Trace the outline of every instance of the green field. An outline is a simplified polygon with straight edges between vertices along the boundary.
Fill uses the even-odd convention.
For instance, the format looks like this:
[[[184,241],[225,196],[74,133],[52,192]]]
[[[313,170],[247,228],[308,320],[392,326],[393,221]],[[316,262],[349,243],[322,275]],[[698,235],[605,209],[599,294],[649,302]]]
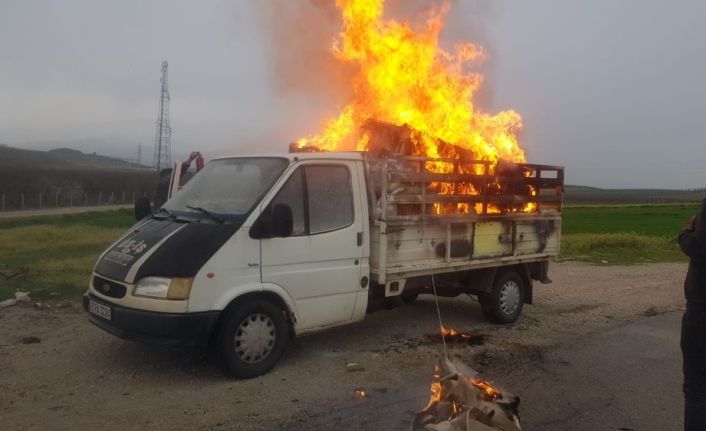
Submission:
[[[675,204],[671,205],[620,205],[568,207],[564,209],[562,247],[561,257],[565,259],[614,264],[627,264],[657,262],[686,261],[676,243],[676,239],[684,223],[697,212],[700,206],[695,204]]]
[[[85,291],[89,275],[99,254],[135,221],[130,210],[91,213],[50,217],[40,217],[0,221],[0,272],[7,274],[25,268],[29,270],[26,275],[7,280],[0,276],[0,300],[13,297],[16,290],[27,291],[36,300],[58,297],[76,297]],[[562,258],[606,264],[627,264],[686,260],[678,248],[675,240],[684,222],[697,211],[698,205],[654,205],[650,206],[586,206],[565,208],[563,220]]]
[[[100,213],[89,213],[60,216],[26,218],[9,221],[0,221],[0,272],[6,276],[0,276],[0,300],[12,298],[16,290],[30,292],[31,298],[37,300],[59,297],[76,297],[86,291],[88,278],[99,254],[135,221],[130,210],[123,210]],[[21,269],[28,269],[27,274],[6,280],[5,277]]]

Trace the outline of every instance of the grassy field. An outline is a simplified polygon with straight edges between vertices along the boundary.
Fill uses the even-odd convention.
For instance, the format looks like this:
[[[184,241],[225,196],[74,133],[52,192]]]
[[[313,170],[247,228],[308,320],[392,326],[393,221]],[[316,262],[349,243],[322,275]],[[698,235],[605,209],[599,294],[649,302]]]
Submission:
[[[614,264],[627,264],[666,261],[686,261],[676,243],[676,238],[685,222],[698,211],[700,206],[695,204],[677,204],[675,205],[634,205],[584,206],[568,207],[564,209],[562,247],[561,257],[565,259]]]
[[[30,292],[31,298],[38,300],[57,297],[75,297],[86,291],[88,278],[99,254],[135,221],[130,210],[121,210],[102,213],[88,213],[60,216],[27,218],[4,221],[0,221],[0,272],[7,273],[25,268],[29,270],[26,276],[20,276],[7,280],[0,275],[0,300],[12,298],[16,290]]]
[[[89,274],[99,254],[135,221],[130,210],[0,221],[0,271],[4,272],[27,268],[27,275],[9,280],[0,277],[0,300],[11,298],[17,290],[29,292],[34,300],[58,297],[76,297],[85,291]],[[674,242],[683,223],[698,210],[698,205],[670,205],[634,206],[581,206],[565,208],[563,222],[562,258],[607,264],[627,264],[666,261],[686,261]]]

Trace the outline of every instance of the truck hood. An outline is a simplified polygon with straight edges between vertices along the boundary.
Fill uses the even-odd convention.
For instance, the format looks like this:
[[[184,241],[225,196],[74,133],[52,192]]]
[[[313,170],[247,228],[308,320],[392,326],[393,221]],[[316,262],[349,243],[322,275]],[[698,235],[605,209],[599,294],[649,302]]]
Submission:
[[[173,218],[161,219],[153,219],[139,223],[102,255],[96,265],[95,272],[109,278],[130,283],[148,276],[171,277],[194,277],[201,268],[230,237],[242,226],[242,222],[220,224],[179,221]]]

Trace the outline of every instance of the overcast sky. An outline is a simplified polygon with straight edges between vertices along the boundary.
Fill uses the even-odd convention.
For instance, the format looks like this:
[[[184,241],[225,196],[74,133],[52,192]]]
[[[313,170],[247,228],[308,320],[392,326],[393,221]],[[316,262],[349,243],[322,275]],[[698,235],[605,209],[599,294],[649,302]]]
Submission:
[[[210,156],[234,153],[285,151],[287,142],[316,131],[326,115],[336,114],[336,99],[315,93],[284,91],[278,80],[288,68],[309,71],[305,56],[296,55],[297,40],[329,46],[330,41],[291,31],[292,51],[272,39],[277,32],[264,10],[328,0],[264,0],[200,1],[0,0],[0,143],[26,148],[47,149],[65,146],[123,157],[134,157],[138,143],[143,143],[143,161],[152,159],[161,60],[169,60],[173,154],[178,158],[196,148]],[[525,129],[521,142],[531,162],[566,165],[568,183],[607,187],[706,187],[706,2],[698,0],[659,1],[655,0],[456,0],[443,37],[444,43],[470,39],[483,45],[490,56],[485,64],[486,84],[480,103],[487,112],[514,108],[524,117]],[[309,73],[317,80],[323,73],[313,62]],[[398,7],[397,13],[412,13]]]

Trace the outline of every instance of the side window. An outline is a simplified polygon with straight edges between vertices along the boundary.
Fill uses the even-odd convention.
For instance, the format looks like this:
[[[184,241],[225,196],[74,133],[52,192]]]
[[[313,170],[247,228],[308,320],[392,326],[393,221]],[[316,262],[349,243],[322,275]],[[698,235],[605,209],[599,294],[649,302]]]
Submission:
[[[297,236],[306,235],[306,225],[304,199],[304,191],[302,173],[302,169],[297,169],[290,177],[280,190],[272,201],[270,205],[271,206],[277,203],[282,203],[287,205],[291,208],[293,217],[293,230],[292,235]]]
[[[305,167],[308,200],[309,220],[309,234],[315,234],[340,229],[352,225],[354,218],[353,197],[350,172],[346,166],[309,166]]]

